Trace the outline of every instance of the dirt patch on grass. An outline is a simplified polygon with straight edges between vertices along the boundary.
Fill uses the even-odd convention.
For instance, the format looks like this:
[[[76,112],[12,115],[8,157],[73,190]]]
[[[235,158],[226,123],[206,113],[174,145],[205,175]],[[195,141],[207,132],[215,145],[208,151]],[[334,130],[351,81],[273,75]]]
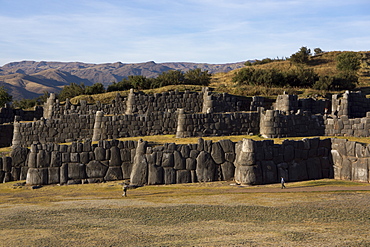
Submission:
[[[223,182],[161,186],[148,186],[128,191],[128,198],[121,197],[121,185],[117,182],[102,184],[63,186],[48,186],[35,190],[26,186],[0,185],[0,212],[2,216],[0,223],[0,242],[8,246],[194,246],[370,246],[370,238],[368,231],[370,220],[370,189],[368,184],[361,184],[331,180],[320,180],[295,183],[288,183],[288,188],[282,191],[277,184],[273,185],[246,187]]]

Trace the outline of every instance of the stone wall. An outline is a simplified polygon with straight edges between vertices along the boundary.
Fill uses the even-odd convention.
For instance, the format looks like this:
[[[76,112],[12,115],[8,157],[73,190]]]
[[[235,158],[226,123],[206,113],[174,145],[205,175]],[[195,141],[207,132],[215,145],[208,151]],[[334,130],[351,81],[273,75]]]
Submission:
[[[125,113],[126,109],[126,99],[117,94],[116,99],[112,100],[111,104],[103,104],[99,102],[95,104],[87,104],[86,100],[82,100],[77,104],[71,104],[68,98],[64,104],[60,103],[57,99],[50,97],[44,106],[45,111],[43,116],[47,119],[58,119],[66,115],[72,115],[76,114],[83,115],[94,115],[98,111],[102,111],[106,114],[121,114]]]
[[[308,111],[312,113],[313,114],[330,114],[331,112],[331,101],[326,99],[319,99],[321,100],[310,98],[304,98],[302,99],[298,99],[298,109],[300,109],[302,111]]]
[[[245,97],[227,94],[228,93],[224,93],[220,94],[212,94],[211,99],[213,102],[213,112],[235,112],[246,111],[250,111],[250,107],[252,102],[252,97]]]
[[[366,113],[370,111],[370,99],[360,92],[352,92],[346,91],[344,94],[340,95],[333,95],[332,98],[332,113],[333,113],[338,116],[346,115],[350,118],[361,118],[366,116]]]
[[[17,147],[12,150],[11,154],[12,155],[8,157],[4,157],[0,158],[0,182],[7,182],[12,181],[25,180],[27,176],[28,167],[27,160],[29,150],[26,148]]]
[[[299,181],[311,179],[332,178],[334,177],[332,166],[332,162],[330,154],[331,146],[331,139],[320,140],[319,138],[314,138],[310,139],[304,139],[300,141],[285,140],[281,145],[275,144],[272,140],[258,141],[247,139],[242,140],[244,141],[236,143],[235,178],[238,183],[247,184],[263,184],[278,183],[281,176],[287,181]]]
[[[132,102],[132,109],[131,113],[134,114],[136,113],[141,114],[155,112],[175,112],[178,108],[182,108],[189,112],[202,112],[203,94],[200,92],[193,92],[187,91],[183,92],[175,91],[171,91],[169,92],[165,92],[153,94],[135,93]]]
[[[13,145],[27,147],[36,142],[45,143],[51,142],[54,143],[61,143],[74,141],[89,138],[91,139],[93,134],[94,118],[96,117],[93,115],[85,115],[71,114],[69,115],[63,115],[58,119],[41,119],[37,121],[24,123],[22,122],[18,122],[14,123],[14,130]]]
[[[0,147],[7,147],[11,146],[13,135],[13,133],[14,129],[13,124],[1,124],[0,127]]]
[[[277,183],[281,175],[288,181],[298,181],[310,179],[330,178],[334,177],[331,155],[331,139],[320,140],[319,138],[307,139],[300,141],[285,141],[281,144],[274,144],[272,140],[256,141],[245,139],[237,143],[225,139],[215,142],[204,140],[200,138],[196,144],[178,144],[170,143],[157,146],[153,146],[144,141],[102,141],[92,145],[91,141],[79,142],[74,142],[70,145],[44,144],[32,144],[30,149],[18,147],[14,149],[11,157],[3,158],[1,162],[0,173],[2,181],[8,181],[26,179],[28,184],[37,185],[58,183],[63,184],[88,183],[116,180],[129,179],[132,184],[140,185],[147,184],[164,184],[217,181],[222,180],[233,180],[242,184],[262,184]]]
[[[24,121],[32,121],[36,119],[40,119],[43,115],[43,108],[37,105],[33,111],[27,111],[20,109],[14,109],[7,105],[6,107],[0,108],[0,124],[7,123],[11,123],[15,120],[15,116],[19,116],[20,119]]]
[[[309,111],[313,114],[318,114],[331,113],[331,103],[329,100],[309,98],[305,98],[299,99],[298,96],[294,95],[282,94],[284,95],[278,95],[278,96],[274,105],[274,110],[277,110],[285,112],[291,112],[296,113],[299,109],[301,112],[305,111]]]
[[[72,145],[40,144],[32,144],[27,162],[29,167],[26,180],[27,184],[39,185],[48,184],[68,184],[91,183],[116,180],[120,180],[129,178],[131,173],[133,157],[135,156],[136,142],[132,141],[118,142],[120,141],[102,141],[97,144],[92,145],[90,140],[83,143],[74,142]]]
[[[146,114],[119,115],[111,116],[104,116],[102,112],[98,112],[95,118],[95,121],[93,133],[93,139],[94,141],[110,139],[114,139],[123,137],[127,137],[142,136],[175,134],[177,126],[177,113],[173,112],[154,112]]]
[[[338,117],[334,115],[328,116],[325,121],[325,136],[345,136],[366,137],[370,137],[370,112],[367,112],[366,117],[360,118],[356,118],[350,119],[345,115]]]
[[[334,174],[334,178],[337,179],[354,181],[363,182],[370,182],[369,169],[370,145],[356,142],[349,141],[344,139],[332,139],[332,147],[331,151],[333,162]]]
[[[265,101],[263,97],[247,97],[232,95],[225,93],[213,93],[204,88],[202,92],[193,92],[187,91],[183,92],[175,91],[166,92],[151,94],[145,94],[141,92],[134,92],[132,89],[127,97],[122,97],[118,94],[111,104],[105,104],[97,103],[91,105],[82,100],[77,104],[71,104],[68,99],[63,105],[51,94],[44,106],[44,118],[59,118],[63,115],[76,114],[85,115],[90,114],[94,114],[98,111],[102,111],[107,115],[136,114],[147,114],[153,112],[173,112],[180,108],[190,113],[222,112],[249,111],[256,111],[258,107],[266,107],[271,105],[270,101]]]
[[[150,184],[165,184],[199,182],[206,182],[222,180],[235,180],[239,183],[246,184],[261,184],[278,182],[280,176],[284,176],[287,181],[298,181],[310,179],[316,179],[334,177],[330,157],[330,139],[322,140],[316,138],[299,141],[286,141],[281,145],[277,145],[270,141],[259,141],[245,140],[236,144],[228,140],[222,140],[218,142],[206,141],[199,139],[197,144],[186,144],[178,145],[171,143],[160,146],[150,146],[144,141],[134,142],[102,141],[97,145],[92,145],[88,143],[74,143],[70,146],[48,145],[32,145],[28,161],[28,169],[27,184],[76,183],[85,183],[126,179],[130,178],[131,184],[139,185]]]
[[[217,136],[240,135],[255,135],[259,133],[259,128],[260,114],[257,112],[236,112],[232,113],[221,113],[187,114],[183,114],[179,116],[177,127],[177,131],[176,136],[180,138],[184,137],[188,137]]]
[[[118,94],[111,104],[102,104],[98,102],[95,104],[88,104],[83,100],[78,103],[80,104],[71,104],[68,99],[63,105],[55,98],[56,97],[51,95],[44,107],[45,109],[44,118],[52,118],[57,119],[64,115],[79,114],[81,115],[96,114],[97,111],[101,111],[108,115],[137,114],[145,114],[153,112],[171,112],[175,111],[179,108],[183,108],[190,112],[202,112],[203,97],[203,93],[199,92],[192,92],[188,91],[182,92],[174,91],[152,94],[145,94],[141,92],[134,92],[132,89],[130,93],[127,97],[123,97]]]
[[[121,97],[118,93],[111,104],[100,104],[88,105],[85,100],[74,106],[68,101],[62,105],[55,99],[55,95],[51,94],[44,107],[44,119],[29,123],[16,124],[14,130],[13,145],[28,146],[35,142],[45,143],[50,142],[67,142],[91,138],[95,140],[113,139],[122,137],[169,134],[175,134],[179,137],[198,136],[212,136],[250,134],[260,134],[265,137],[287,137],[328,135],[369,136],[368,119],[349,119],[345,116],[338,118],[338,114],[347,112],[351,109],[356,109],[367,102],[366,98],[361,97],[356,101],[355,93],[345,93],[339,104],[334,99],[333,108],[343,109],[330,115],[321,114],[328,106],[328,101],[309,99],[299,99],[293,95],[279,95],[274,108],[282,110],[267,110],[262,114],[262,107],[270,102],[262,97],[255,97],[251,98],[210,92],[205,87],[202,92],[182,92],[174,91],[151,95],[130,91],[128,97]],[[2,140],[3,146],[10,146],[10,135],[6,134]],[[96,117],[97,112],[102,112],[105,116],[97,122]],[[184,116],[178,117],[178,107],[184,111]],[[10,109],[4,108],[4,117],[6,112],[10,113]],[[247,110],[258,110],[253,112],[244,112]],[[353,103],[357,101],[362,103],[357,105]],[[353,108],[344,108],[353,104]],[[320,112],[320,114],[311,114],[311,112]],[[307,108],[311,111],[302,111]],[[348,103],[343,103],[345,98]]]
[[[29,185],[91,183],[107,181],[129,179],[132,184],[140,185],[149,184],[164,184],[217,181],[222,180],[233,180],[241,184],[265,184],[278,183],[281,176],[287,181],[298,181],[327,178],[364,182],[369,182],[369,167],[370,145],[341,139],[328,139],[320,140],[319,138],[303,139],[299,141],[286,140],[281,144],[275,144],[272,140],[256,141],[248,139],[235,143],[225,139],[217,142],[207,141],[200,138],[196,144],[178,144],[170,143],[158,146],[153,146],[144,141],[101,141],[93,145],[91,141],[75,142],[70,145],[44,144],[32,144],[30,149],[18,147],[14,148],[10,157],[3,157],[0,161],[0,181],[5,182],[17,180],[26,180]]]
[[[322,115],[318,114],[314,115],[309,112],[299,112],[295,114],[289,114],[289,112],[276,111],[272,110],[267,110],[261,114],[260,127],[260,133],[263,137],[270,138],[293,137],[318,136],[322,136],[325,132],[324,119]]]
[[[256,112],[193,114],[185,114],[185,118],[179,116],[177,112],[154,112],[146,114],[137,114],[105,116],[102,112],[98,111],[95,116],[91,115],[80,115],[76,114],[62,115],[60,119],[43,119],[33,122],[24,123],[20,122],[15,123],[15,128],[14,132],[13,145],[26,147],[35,142],[46,143],[51,142],[58,143],[69,142],[89,138],[95,141],[125,137],[177,134],[178,137],[236,135],[259,134],[259,124],[260,114]]]

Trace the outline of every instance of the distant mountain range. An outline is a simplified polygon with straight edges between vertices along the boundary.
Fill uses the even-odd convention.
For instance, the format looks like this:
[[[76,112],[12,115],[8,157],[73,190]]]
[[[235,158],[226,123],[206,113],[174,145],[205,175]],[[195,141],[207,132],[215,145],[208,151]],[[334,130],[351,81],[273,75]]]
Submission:
[[[73,82],[78,84],[83,83],[87,86],[97,83],[101,83],[106,87],[113,82],[117,82],[131,75],[142,75],[146,77],[157,77],[160,73],[171,70],[178,70],[185,71],[198,68],[206,70],[211,73],[227,72],[244,66],[244,62],[221,64],[192,63],[184,62],[156,63],[152,61],[143,63],[126,64],[119,62],[114,63],[94,64],[75,62],[50,62],[23,61],[19,62],[13,62],[0,67],[0,85],[5,87],[15,100],[34,98],[46,92],[59,92],[63,86],[68,85]]]

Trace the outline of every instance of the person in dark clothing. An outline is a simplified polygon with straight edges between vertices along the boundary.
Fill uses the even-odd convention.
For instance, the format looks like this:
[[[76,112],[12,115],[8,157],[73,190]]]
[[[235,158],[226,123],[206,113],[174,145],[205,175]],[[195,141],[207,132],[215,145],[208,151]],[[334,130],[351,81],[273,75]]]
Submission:
[[[281,177],[281,189],[287,188],[285,186],[285,181],[283,177]]]
[[[121,196],[126,197],[127,197],[127,193],[128,185],[125,184],[123,187],[123,195]]]

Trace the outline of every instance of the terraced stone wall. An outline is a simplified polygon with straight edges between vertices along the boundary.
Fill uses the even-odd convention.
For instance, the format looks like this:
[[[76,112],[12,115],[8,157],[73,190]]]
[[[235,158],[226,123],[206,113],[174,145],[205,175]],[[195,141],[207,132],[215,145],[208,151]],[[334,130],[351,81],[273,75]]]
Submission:
[[[279,177],[283,176],[287,181],[298,181],[310,179],[330,178],[334,177],[333,163],[331,157],[331,139],[320,140],[319,138],[305,139],[301,141],[284,141],[281,145],[269,140],[261,141],[255,141],[248,139],[235,143],[227,139],[216,142],[200,138],[196,144],[177,144],[171,143],[155,146],[150,145],[144,141],[102,141],[92,145],[91,141],[75,142],[70,145],[44,144],[32,144],[30,150],[18,147],[16,152],[2,162],[8,164],[1,167],[2,181],[18,180],[26,176],[28,184],[38,185],[59,183],[63,184],[88,183],[127,179],[133,184],[139,185],[152,184],[163,184],[218,181],[223,180],[233,180],[242,184],[266,184],[279,182]]]
[[[294,137],[323,136],[325,133],[325,127],[324,116],[320,114],[316,114],[314,115],[310,112],[301,112],[294,114],[290,114],[289,112],[285,112],[273,110],[268,110],[262,113],[261,112],[260,127],[260,134],[265,137],[270,138]]]
[[[339,117],[333,116],[328,116],[325,120],[325,136],[345,136],[366,137],[370,137],[370,112],[367,112],[366,117],[360,118],[354,118],[350,119],[345,114]]]
[[[255,135],[259,133],[260,116],[259,112],[235,112],[233,113],[219,113],[189,114],[185,114],[179,115],[178,125],[177,126],[178,130],[176,134],[177,137],[191,137],[214,136],[242,135]]]
[[[20,109],[14,109],[9,106],[6,107],[0,108],[0,124],[9,123],[13,123],[15,118],[15,116],[17,116],[23,121],[32,121],[36,119],[40,119],[43,115],[43,108],[37,105],[33,111],[32,110],[28,111]]]
[[[14,123],[14,128],[13,145],[28,147],[34,143],[63,143],[90,138],[91,140],[93,133],[94,120],[94,115],[85,115],[72,114],[68,115],[63,115],[58,119],[43,119],[32,122],[18,122]]]
[[[8,147],[10,146],[12,142],[13,134],[14,129],[13,124],[1,124],[0,127],[0,147]]]

